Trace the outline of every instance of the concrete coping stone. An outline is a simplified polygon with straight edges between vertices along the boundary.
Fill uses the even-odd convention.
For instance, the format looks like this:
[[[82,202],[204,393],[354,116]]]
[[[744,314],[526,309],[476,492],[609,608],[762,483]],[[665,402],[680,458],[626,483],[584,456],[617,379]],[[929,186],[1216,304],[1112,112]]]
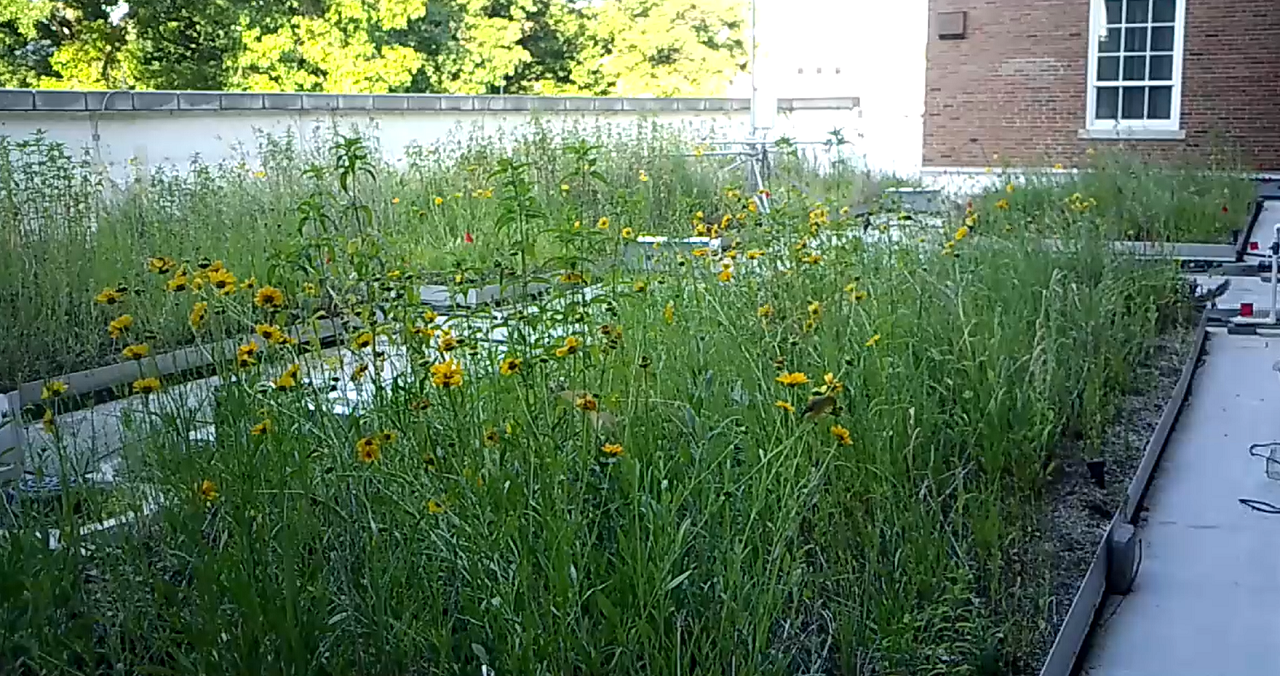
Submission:
[[[191,111],[195,112],[260,110],[349,111],[353,110],[515,112],[621,111],[636,112],[749,110],[751,101],[742,98],[642,97],[570,97],[514,95],[364,94],[150,91],[111,90],[98,91],[0,89],[0,112],[20,112]],[[791,98],[778,100],[778,111],[813,110],[853,110],[861,104],[857,97]]]

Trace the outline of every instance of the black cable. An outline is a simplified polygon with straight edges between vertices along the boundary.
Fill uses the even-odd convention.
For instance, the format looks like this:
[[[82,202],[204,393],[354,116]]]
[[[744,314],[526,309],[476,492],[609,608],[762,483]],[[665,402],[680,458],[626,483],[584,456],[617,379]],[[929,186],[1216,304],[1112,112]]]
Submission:
[[[1253,510],[1267,514],[1271,514],[1280,515],[1280,507],[1272,503],[1261,500],[1249,498],[1238,498],[1238,501],[1243,505]]]

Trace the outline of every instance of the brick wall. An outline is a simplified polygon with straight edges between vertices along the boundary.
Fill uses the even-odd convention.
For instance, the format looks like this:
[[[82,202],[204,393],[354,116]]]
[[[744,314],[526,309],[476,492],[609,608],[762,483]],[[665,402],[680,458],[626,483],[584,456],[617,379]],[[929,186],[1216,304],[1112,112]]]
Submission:
[[[930,0],[930,27],[927,59],[923,165],[927,167],[974,167],[1003,163],[1037,166],[1077,162],[1087,148],[1118,147],[1118,141],[1078,139],[1077,134],[1086,124],[1089,0]],[[1280,0],[1188,0],[1182,88],[1182,127],[1188,136],[1182,141],[1124,141],[1126,148],[1155,157],[1171,158],[1190,153],[1204,158],[1231,157],[1256,170],[1280,171]],[[968,26],[964,40],[938,40],[936,26],[938,12],[968,11]]]

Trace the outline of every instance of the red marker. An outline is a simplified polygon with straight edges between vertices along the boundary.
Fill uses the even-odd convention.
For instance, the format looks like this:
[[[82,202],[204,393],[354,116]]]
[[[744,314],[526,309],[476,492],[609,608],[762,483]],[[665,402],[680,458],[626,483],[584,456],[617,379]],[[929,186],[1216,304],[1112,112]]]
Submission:
[[[474,243],[474,240],[472,236],[469,232],[466,232],[464,238],[466,243]]]

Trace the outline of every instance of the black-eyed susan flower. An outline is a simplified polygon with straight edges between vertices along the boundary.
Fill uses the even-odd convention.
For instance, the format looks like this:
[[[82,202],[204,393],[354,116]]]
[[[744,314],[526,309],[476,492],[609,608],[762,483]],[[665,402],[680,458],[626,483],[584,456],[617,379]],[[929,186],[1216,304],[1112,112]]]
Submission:
[[[288,338],[282,328],[272,324],[257,324],[255,328],[256,333],[271,344],[283,344],[288,342]]]
[[[666,305],[663,311],[663,316],[666,323],[670,325],[674,323],[675,319],[675,305],[673,301],[669,301]]]
[[[807,307],[807,310],[810,317],[816,320],[820,318],[822,313],[822,304],[818,301],[810,301]]]
[[[208,314],[208,304],[205,302],[196,302],[193,306],[189,316],[189,325],[194,329],[198,329],[202,327]]]
[[[626,240],[634,239],[635,235],[634,230],[629,227],[624,227],[620,233],[621,238]]]
[[[264,419],[250,429],[250,434],[254,436],[262,436],[268,434],[272,429],[272,421],[269,419]]]
[[[869,338],[864,344],[865,347],[875,347],[881,339],[881,335],[877,333]]]
[[[185,291],[191,283],[191,277],[183,270],[178,270],[171,279],[166,282],[166,287],[169,292],[174,293]]]
[[[633,291],[642,293],[646,291],[648,287],[646,280],[636,280],[633,284]]]
[[[610,225],[610,219],[606,216],[602,216],[597,222],[597,228],[601,230],[607,230]]]
[[[395,443],[398,438],[398,433],[394,430],[384,430],[379,432],[377,436],[379,443],[383,446],[387,446]]]
[[[176,266],[176,261],[169,257],[166,256],[162,257],[152,257],[148,259],[148,268],[151,273],[158,274],[167,274]]]
[[[298,386],[299,382],[300,365],[296,363],[289,365],[282,374],[273,381],[273,386],[278,390],[286,390],[294,388]]]
[[[826,373],[824,376],[824,384],[822,388],[824,393],[838,393],[844,391],[844,384],[835,377],[833,373]]]
[[[802,263],[813,265],[819,264],[823,259],[822,255],[815,252],[813,252],[800,258]]]
[[[445,200],[439,196],[435,196],[432,201],[433,205],[437,206],[441,206]]]
[[[430,400],[424,397],[410,402],[409,407],[410,411],[420,412],[428,410],[430,408],[431,404]]]
[[[577,353],[581,345],[581,341],[577,338],[573,336],[567,336],[564,340],[563,344],[555,350],[556,357],[565,357]]]
[[[731,281],[733,277],[733,272],[731,267],[726,266],[718,273],[717,278],[721,283],[727,283]]]
[[[830,432],[840,445],[848,446],[852,444],[851,434],[849,430],[838,424],[830,427]]]
[[[158,378],[152,377],[137,379],[132,383],[131,387],[134,394],[148,394],[158,392],[161,388],[161,384]]]
[[[371,347],[374,343],[374,334],[370,331],[366,330],[356,335],[352,343],[352,349],[361,350]]]
[[[360,382],[366,375],[369,369],[369,365],[366,363],[358,363],[351,373],[351,380],[354,382]]]
[[[121,354],[124,359],[133,360],[139,360],[145,358],[150,352],[148,344],[133,344],[124,348]]]
[[[57,431],[55,414],[52,409],[46,407],[41,419],[42,427],[46,434],[53,435]]]
[[[1013,194],[1015,191],[1015,185],[1013,182],[1009,182],[1006,186],[1005,189],[1008,194]]]
[[[710,253],[710,249],[707,247],[699,247],[694,249],[690,253],[695,257],[707,257]]]
[[[775,313],[773,306],[770,304],[766,304],[757,308],[756,312],[756,316],[763,319],[773,317]]]
[[[620,456],[624,453],[624,449],[622,445],[614,443],[604,444],[601,448],[602,452],[611,457],[615,458]]]
[[[257,364],[256,355],[259,348],[257,343],[252,342],[242,345],[237,348],[237,366],[240,368],[247,368]]]
[[[197,495],[206,502],[212,502],[218,499],[220,494],[217,485],[209,479],[205,479],[200,482],[197,487]]]
[[[762,250],[758,249],[754,249],[746,251],[746,258],[749,260],[755,260],[761,258],[766,253]]]
[[[68,384],[62,381],[49,381],[44,384],[41,393],[41,400],[48,400],[60,397],[68,391]]]
[[[433,498],[428,500],[427,504],[428,512],[433,515],[439,515],[446,512],[446,508],[443,502],[442,502]]]
[[[640,182],[649,182],[649,177],[646,171],[640,169],[638,179],[639,177]]]
[[[779,400],[774,402],[774,406],[788,413],[794,413],[795,409],[793,405],[785,400]]]
[[[358,460],[365,463],[372,463],[378,461],[381,457],[381,448],[378,439],[373,436],[367,436],[360,439],[356,442],[356,455]]]
[[[111,338],[118,339],[122,337],[125,333],[134,323],[134,318],[130,315],[124,314],[111,321],[108,325],[108,332]]]
[[[254,302],[258,307],[266,309],[279,309],[284,307],[285,303],[285,298],[284,294],[280,289],[270,286],[263,286],[255,295]]]
[[[810,381],[807,375],[802,372],[783,372],[775,378],[776,382],[789,387],[794,387],[806,384]]]
[[[446,353],[456,349],[459,345],[458,339],[448,330],[443,330],[438,337],[437,347],[440,351]]]
[[[245,290],[249,290],[254,289],[257,285],[256,277],[252,276],[250,278],[242,282],[239,289]]]
[[[521,359],[513,357],[507,357],[502,360],[499,365],[499,371],[502,376],[509,376],[519,373],[522,363]]]
[[[236,290],[237,279],[234,274],[225,269],[214,269],[211,267],[207,273],[209,284],[222,295],[228,295]]]
[[[485,444],[491,446],[495,446],[499,444],[500,440],[500,434],[496,428],[487,428],[484,434],[483,439]]]
[[[568,284],[580,284],[584,282],[584,277],[581,273],[570,271],[561,274],[559,278],[560,282]]]
[[[996,208],[1000,210],[1008,210],[1010,207],[1010,202],[1006,199],[1000,199],[995,204]]]
[[[432,377],[432,382],[434,386],[445,389],[461,386],[463,381],[463,370],[456,360],[449,359],[444,362],[433,365],[430,369]]]
[[[400,203],[400,198],[398,197],[393,197],[391,201],[392,204],[395,205]]]
[[[95,296],[95,302],[104,305],[113,305],[118,304],[124,301],[127,291],[122,291],[120,287],[103,289],[100,293]]]

